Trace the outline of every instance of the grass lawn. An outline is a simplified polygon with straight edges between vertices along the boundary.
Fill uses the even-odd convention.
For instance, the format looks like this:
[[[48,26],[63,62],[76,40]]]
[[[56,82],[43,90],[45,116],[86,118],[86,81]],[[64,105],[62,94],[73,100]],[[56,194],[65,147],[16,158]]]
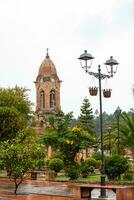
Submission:
[[[86,178],[82,178],[82,177],[77,179],[76,181],[81,182],[100,182],[100,175],[91,175]],[[70,179],[66,176],[57,176],[55,179],[55,181],[67,181]]]
[[[95,174],[91,175],[86,178],[82,178],[82,177],[77,179],[76,181],[78,182],[82,182],[95,183],[100,183],[100,174]],[[106,176],[106,183],[115,184],[121,184],[125,185],[126,183],[126,185],[130,184],[134,184],[134,177],[131,181],[129,180],[124,180],[122,177],[121,180],[109,181]],[[69,179],[68,177],[64,176],[57,176],[55,179],[55,181],[68,181]]]
[[[82,177],[78,179],[78,181],[83,182],[99,182],[100,180],[100,175],[93,175],[95,174],[91,175],[86,178],[82,178]]]

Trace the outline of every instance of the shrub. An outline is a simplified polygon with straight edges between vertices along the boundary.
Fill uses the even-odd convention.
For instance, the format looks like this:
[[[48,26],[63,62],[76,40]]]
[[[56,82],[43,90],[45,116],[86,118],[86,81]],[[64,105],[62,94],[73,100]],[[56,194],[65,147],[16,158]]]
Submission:
[[[88,166],[83,164],[81,167],[81,174],[83,178],[86,178],[88,175],[93,173],[94,171],[94,167],[92,166]]]
[[[46,160],[45,161],[45,165],[48,166],[50,160],[48,159]]]
[[[75,165],[68,166],[68,168],[66,170],[67,175],[70,179],[71,180],[77,179],[79,176],[79,168],[77,164],[73,164]]]
[[[61,152],[57,150],[58,151],[55,151],[52,157],[53,158],[57,158],[61,159],[62,157],[62,153]]]
[[[96,169],[100,169],[101,165],[101,160],[96,160]]]
[[[56,172],[57,173],[62,169],[63,169],[64,164],[62,160],[58,158],[54,158],[50,160],[48,164],[48,168]]]
[[[124,181],[125,180],[132,181],[133,179],[133,173],[131,172],[125,172],[123,176]]]
[[[101,160],[101,153],[98,151],[94,153],[92,157],[96,160]]]
[[[84,164],[88,165],[89,166],[93,166],[95,168],[97,165],[97,161],[93,158],[86,158],[84,162]]]
[[[128,169],[129,168],[129,164],[127,160],[127,159],[120,155],[115,155],[117,154],[110,156],[112,157],[107,157],[106,160],[106,168],[105,166],[107,177],[108,175],[108,179],[111,180],[120,179],[121,174],[125,173]]]
[[[82,163],[81,168],[81,173],[82,177],[86,178],[88,175],[94,173],[95,167],[97,166],[98,162],[93,158],[89,158],[85,159]]]

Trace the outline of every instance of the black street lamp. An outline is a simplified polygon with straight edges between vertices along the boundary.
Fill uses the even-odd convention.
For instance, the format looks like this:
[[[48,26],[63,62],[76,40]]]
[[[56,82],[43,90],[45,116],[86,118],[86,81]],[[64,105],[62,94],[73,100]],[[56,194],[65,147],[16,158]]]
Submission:
[[[107,130],[109,134],[109,153],[111,157],[111,134],[112,128],[110,127],[108,127]]]
[[[116,60],[115,61],[111,55],[110,59],[105,62],[105,66],[106,64],[108,74],[102,74],[101,71],[101,67],[102,66],[98,65],[98,72],[91,72],[90,69],[92,65],[92,60],[95,58],[92,55],[87,53],[87,50],[85,50],[83,54],[82,53],[78,59],[79,59],[83,69],[84,69],[86,73],[93,76],[99,80],[99,94],[100,112],[100,126],[101,144],[101,164],[102,162],[101,171],[101,186],[105,186],[106,184],[105,177],[106,179],[105,170],[104,152],[103,143],[103,127],[102,110],[102,105],[101,84],[101,80],[105,79],[106,78],[112,78],[116,72],[117,71],[117,67],[119,63]],[[91,95],[97,95],[97,87],[88,88]],[[106,191],[105,189],[101,189],[100,199],[101,198],[106,198]],[[111,90],[105,90],[105,93],[106,91],[108,95],[104,96],[105,97],[110,97],[110,94]],[[88,64],[88,61],[90,61],[90,64]],[[104,90],[103,93],[104,95]]]
[[[117,127],[118,131],[117,134],[118,132],[117,138],[118,142],[117,143],[117,151],[119,155],[120,153],[120,128],[119,124],[120,126],[120,121],[121,111],[122,111],[119,106],[118,106],[114,113],[115,116],[117,120]]]

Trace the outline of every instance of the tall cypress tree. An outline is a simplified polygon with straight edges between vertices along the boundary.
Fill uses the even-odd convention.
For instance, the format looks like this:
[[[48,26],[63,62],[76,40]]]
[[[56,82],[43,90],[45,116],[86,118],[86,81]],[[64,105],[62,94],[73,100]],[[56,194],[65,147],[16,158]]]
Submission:
[[[78,126],[89,132],[93,134],[94,132],[95,134],[95,129],[94,118],[93,113],[90,102],[89,101],[87,97],[85,97],[83,101],[82,105],[80,109],[81,112],[79,117],[78,118]]]

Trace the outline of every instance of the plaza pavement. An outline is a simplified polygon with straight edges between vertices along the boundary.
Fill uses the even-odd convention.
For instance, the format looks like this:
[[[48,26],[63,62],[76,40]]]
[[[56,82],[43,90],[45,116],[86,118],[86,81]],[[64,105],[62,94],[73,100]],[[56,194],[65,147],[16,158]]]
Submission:
[[[62,184],[45,181],[27,180],[22,184],[20,186],[18,189],[18,194],[16,195],[14,195],[14,185],[12,181],[6,178],[0,178],[0,200],[75,200],[75,198],[73,198],[73,190],[68,188],[67,188],[65,183]]]

